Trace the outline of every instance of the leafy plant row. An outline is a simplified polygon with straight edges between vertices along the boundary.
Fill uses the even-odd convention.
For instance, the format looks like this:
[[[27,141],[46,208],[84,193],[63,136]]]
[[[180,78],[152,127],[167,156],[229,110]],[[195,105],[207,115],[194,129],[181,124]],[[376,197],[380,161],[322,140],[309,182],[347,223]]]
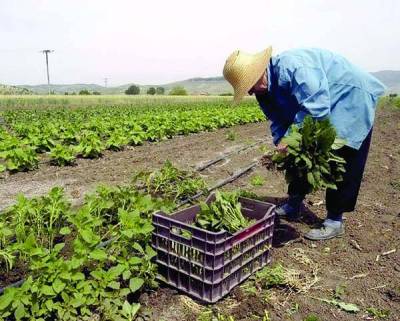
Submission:
[[[233,107],[226,103],[205,102],[197,103],[193,102],[187,105],[180,105],[160,104],[152,106],[136,107],[119,107],[113,106],[79,109],[19,110],[7,111],[2,114],[9,127],[8,131],[0,127],[0,172],[7,170],[11,172],[31,170],[37,167],[39,161],[38,154],[47,153],[54,165],[63,166],[73,164],[76,157],[91,158],[99,158],[105,149],[119,151],[128,145],[134,146],[139,145],[146,141],[158,141],[171,138],[177,135],[186,135],[203,131],[212,131],[220,128],[249,123],[262,121],[266,118],[253,102],[247,102],[238,107]]]
[[[1,279],[14,273],[26,276],[25,282],[19,287],[6,289],[0,297],[0,320],[90,320],[95,314],[103,320],[133,320],[141,305],[137,304],[138,293],[143,289],[157,286],[156,280],[157,270],[151,259],[155,254],[150,245],[150,239],[153,228],[151,222],[151,214],[158,209],[169,213],[176,205],[176,201],[192,196],[205,186],[204,182],[190,173],[178,170],[168,161],[161,170],[151,173],[142,173],[136,176],[130,185],[115,187],[99,186],[95,193],[87,195],[83,205],[77,209],[72,209],[61,188],[53,188],[48,195],[31,199],[19,195],[16,204],[0,214],[0,267],[4,272]],[[103,243],[111,238],[112,242]]]

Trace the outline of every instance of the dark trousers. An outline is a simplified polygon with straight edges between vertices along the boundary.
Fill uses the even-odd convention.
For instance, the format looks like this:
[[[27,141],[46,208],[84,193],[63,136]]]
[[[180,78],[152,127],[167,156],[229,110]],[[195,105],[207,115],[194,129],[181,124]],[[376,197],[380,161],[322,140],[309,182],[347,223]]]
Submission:
[[[368,155],[372,133],[372,128],[371,130],[363,142],[359,150],[354,149],[346,146],[338,150],[337,154],[345,159],[346,161],[345,167],[346,171],[343,176],[343,181],[337,184],[337,190],[329,189],[326,190],[326,207],[329,214],[340,214],[344,212],[350,212],[354,210],[357,200],[362,179]],[[288,185],[288,193],[290,197],[295,202],[300,199],[304,198],[305,193],[301,190],[304,185],[294,182]]]

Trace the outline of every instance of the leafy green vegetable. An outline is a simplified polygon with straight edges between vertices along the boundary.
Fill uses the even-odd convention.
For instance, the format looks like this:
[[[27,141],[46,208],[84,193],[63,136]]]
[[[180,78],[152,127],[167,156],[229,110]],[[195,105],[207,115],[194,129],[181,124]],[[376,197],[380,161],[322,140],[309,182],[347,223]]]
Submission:
[[[287,144],[288,148],[287,153],[275,153],[272,158],[278,169],[285,171],[285,178],[288,183],[295,181],[303,185],[308,194],[321,188],[337,189],[337,183],[343,180],[343,174],[345,171],[345,160],[335,154],[335,150],[341,148],[344,144],[343,140],[336,139],[336,132],[334,128],[330,123],[329,119],[319,120],[314,120],[311,116],[307,116],[304,120],[302,126],[292,125],[290,129],[290,133],[282,139],[282,143]]]
[[[238,195],[235,193],[222,192],[216,191],[215,196],[215,201],[211,202],[211,204],[201,203],[201,210],[196,218],[195,225],[210,231],[216,231],[225,230],[231,233],[234,233],[248,226],[251,222],[243,216],[241,209],[241,205],[238,199]]]

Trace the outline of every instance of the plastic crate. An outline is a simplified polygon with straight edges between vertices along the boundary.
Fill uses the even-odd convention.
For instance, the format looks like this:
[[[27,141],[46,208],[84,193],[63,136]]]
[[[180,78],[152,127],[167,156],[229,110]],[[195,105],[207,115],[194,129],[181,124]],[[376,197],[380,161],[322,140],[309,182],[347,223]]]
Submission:
[[[193,206],[169,215],[159,211],[153,215],[153,224],[155,228],[152,235],[152,244],[157,253],[156,260],[159,267],[159,273],[168,284],[196,298],[209,303],[214,303],[230,292],[234,287],[243,281],[253,273],[270,262],[270,250],[272,243],[274,224],[274,211],[275,205],[268,203],[246,198],[239,198],[243,215],[251,219],[255,218],[256,222],[245,229],[232,234],[225,231],[211,232],[191,225],[200,209],[199,205]],[[209,203],[215,200],[215,195],[211,194],[205,202]]]

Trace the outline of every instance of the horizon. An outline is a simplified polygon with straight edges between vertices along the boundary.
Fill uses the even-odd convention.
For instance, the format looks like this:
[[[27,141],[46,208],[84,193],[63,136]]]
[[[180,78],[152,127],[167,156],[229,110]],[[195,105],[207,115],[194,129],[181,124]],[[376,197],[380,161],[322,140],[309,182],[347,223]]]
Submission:
[[[247,10],[231,1],[223,0],[216,3],[210,0],[183,3],[177,0],[166,2],[156,0],[151,3],[135,3],[124,0],[116,0],[112,4],[105,0],[99,0],[94,3],[69,0],[22,0],[18,1],[4,0],[0,3],[0,36],[3,40],[0,46],[0,83],[25,86],[47,83],[44,55],[40,51],[44,49],[55,50],[49,56],[50,80],[51,84],[96,84],[103,86],[104,78],[108,78],[108,87],[115,87],[129,83],[142,84],[166,84],[193,78],[221,76],[226,57],[234,50],[238,48],[248,52],[257,52],[272,44],[275,54],[296,47],[321,47],[339,53],[361,68],[370,72],[385,70],[400,70],[400,43],[394,40],[400,37],[400,21],[393,12],[400,12],[400,4],[397,0],[344,1],[328,2],[321,0],[286,1],[282,2],[271,0],[255,0]]]
[[[195,77],[184,79],[172,81],[170,83],[154,84],[142,84],[135,82],[130,82],[113,86],[108,86],[106,87],[101,84],[97,83],[83,83],[79,82],[75,83],[51,83],[50,86],[57,86],[66,85],[64,86],[73,85],[94,85],[99,86],[103,88],[112,88],[124,86],[129,85],[134,85],[146,87],[151,86],[160,86],[160,87],[174,83],[182,82],[191,80],[196,79],[208,80],[210,78],[223,78],[220,80],[224,80],[223,76],[211,76],[207,77]],[[23,87],[26,86],[48,86],[47,83],[41,83],[37,84],[31,84],[33,85],[26,84],[10,85],[11,86]],[[379,70],[368,73],[391,72],[399,72],[400,74],[400,70],[395,70],[388,69],[384,70]],[[8,85],[10,84],[8,84],[0,83],[4,85]]]

